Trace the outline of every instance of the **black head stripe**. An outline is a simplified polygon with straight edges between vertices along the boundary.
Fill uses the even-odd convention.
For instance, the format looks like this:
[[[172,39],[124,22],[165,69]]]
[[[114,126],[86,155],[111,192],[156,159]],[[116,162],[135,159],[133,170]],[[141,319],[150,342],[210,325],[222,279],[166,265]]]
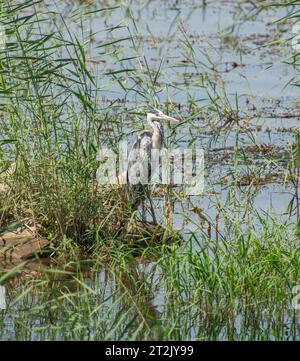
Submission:
[[[154,115],[159,115],[159,111],[155,109],[151,110],[150,110],[146,113],[156,114]]]

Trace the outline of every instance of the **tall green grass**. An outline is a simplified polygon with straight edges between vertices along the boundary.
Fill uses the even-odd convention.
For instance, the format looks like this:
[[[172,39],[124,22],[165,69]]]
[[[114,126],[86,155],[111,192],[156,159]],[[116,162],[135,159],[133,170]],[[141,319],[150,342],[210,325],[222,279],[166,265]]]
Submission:
[[[86,236],[95,237],[99,225],[107,215],[105,203],[109,197],[116,201],[112,203],[118,210],[120,198],[117,192],[100,189],[96,183],[96,173],[99,166],[98,153],[100,146],[107,144],[113,137],[101,130],[109,126],[108,116],[110,107],[100,102],[100,93],[106,86],[102,79],[106,78],[111,74],[95,75],[87,58],[92,35],[84,30],[88,20],[94,13],[93,9],[89,11],[83,7],[82,11],[75,10],[70,16],[80,30],[77,34],[69,28],[59,10],[43,14],[39,9],[40,1],[27,1],[22,3],[3,1],[1,22],[6,34],[6,45],[1,50],[1,135],[1,160],[4,172],[10,166],[10,177],[4,178],[9,190],[1,194],[1,219],[2,224],[13,218],[31,217],[43,223],[50,237],[64,236],[83,241]],[[122,43],[123,38],[113,44],[100,45],[104,51],[112,50]],[[116,11],[115,7],[102,9],[107,12]],[[102,31],[114,32],[113,27]],[[119,69],[125,73],[127,69]]]
[[[294,340],[299,339],[298,311],[292,309],[293,287],[299,281],[300,271],[298,239],[295,235],[293,223],[279,224],[271,218],[262,221],[261,231],[249,230],[242,232],[236,227],[230,239],[216,241],[196,234],[190,236],[183,248],[174,245],[171,249],[151,246],[144,253],[144,263],[138,264],[135,258],[123,246],[112,248],[104,266],[97,270],[95,266],[96,255],[91,263],[81,262],[75,258],[64,265],[58,263],[43,271],[38,278],[27,281],[26,288],[16,280],[6,284],[7,291],[14,296],[8,310],[1,313],[0,338],[5,339],[13,339],[112,340],[218,340],[222,339],[237,340]],[[98,254],[98,261],[103,264],[103,257]],[[199,247],[195,253],[195,243]]]

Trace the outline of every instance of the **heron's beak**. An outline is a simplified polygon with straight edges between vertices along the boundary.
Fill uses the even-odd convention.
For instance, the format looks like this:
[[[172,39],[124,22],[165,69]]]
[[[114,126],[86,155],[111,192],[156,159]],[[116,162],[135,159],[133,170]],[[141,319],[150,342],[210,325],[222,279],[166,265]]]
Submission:
[[[165,115],[161,118],[163,119],[161,120],[168,121],[171,123],[179,123],[179,120],[176,119],[172,117]]]

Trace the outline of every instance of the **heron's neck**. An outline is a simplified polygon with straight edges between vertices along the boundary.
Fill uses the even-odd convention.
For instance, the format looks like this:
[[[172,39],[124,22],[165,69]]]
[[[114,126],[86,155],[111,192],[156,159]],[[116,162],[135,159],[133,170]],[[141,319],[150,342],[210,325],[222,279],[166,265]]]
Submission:
[[[149,115],[147,117],[147,121],[153,130],[153,135],[152,139],[153,147],[154,148],[160,149],[162,145],[164,134],[164,130],[162,124],[157,120],[153,121],[155,120]]]
[[[155,126],[155,125],[153,121],[154,120],[152,116],[150,115],[152,114],[147,114],[147,122],[153,129]]]
[[[160,121],[154,118],[150,115],[147,115],[147,122],[151,127],[154,131],[160,131],[158,130],[162,129],[162,125],[161,125]]]

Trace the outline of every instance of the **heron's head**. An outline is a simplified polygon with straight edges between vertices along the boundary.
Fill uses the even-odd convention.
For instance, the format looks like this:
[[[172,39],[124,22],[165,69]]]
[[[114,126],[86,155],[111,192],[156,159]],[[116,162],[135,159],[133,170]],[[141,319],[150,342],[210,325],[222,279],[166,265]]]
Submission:
[[[176,119],[165,114],[161,111],[157,109],[154,110],[147,113],[147,119],[149,123],[151,123],[155,121],[167,121],[173,123],[177,123],[180,121]]]

